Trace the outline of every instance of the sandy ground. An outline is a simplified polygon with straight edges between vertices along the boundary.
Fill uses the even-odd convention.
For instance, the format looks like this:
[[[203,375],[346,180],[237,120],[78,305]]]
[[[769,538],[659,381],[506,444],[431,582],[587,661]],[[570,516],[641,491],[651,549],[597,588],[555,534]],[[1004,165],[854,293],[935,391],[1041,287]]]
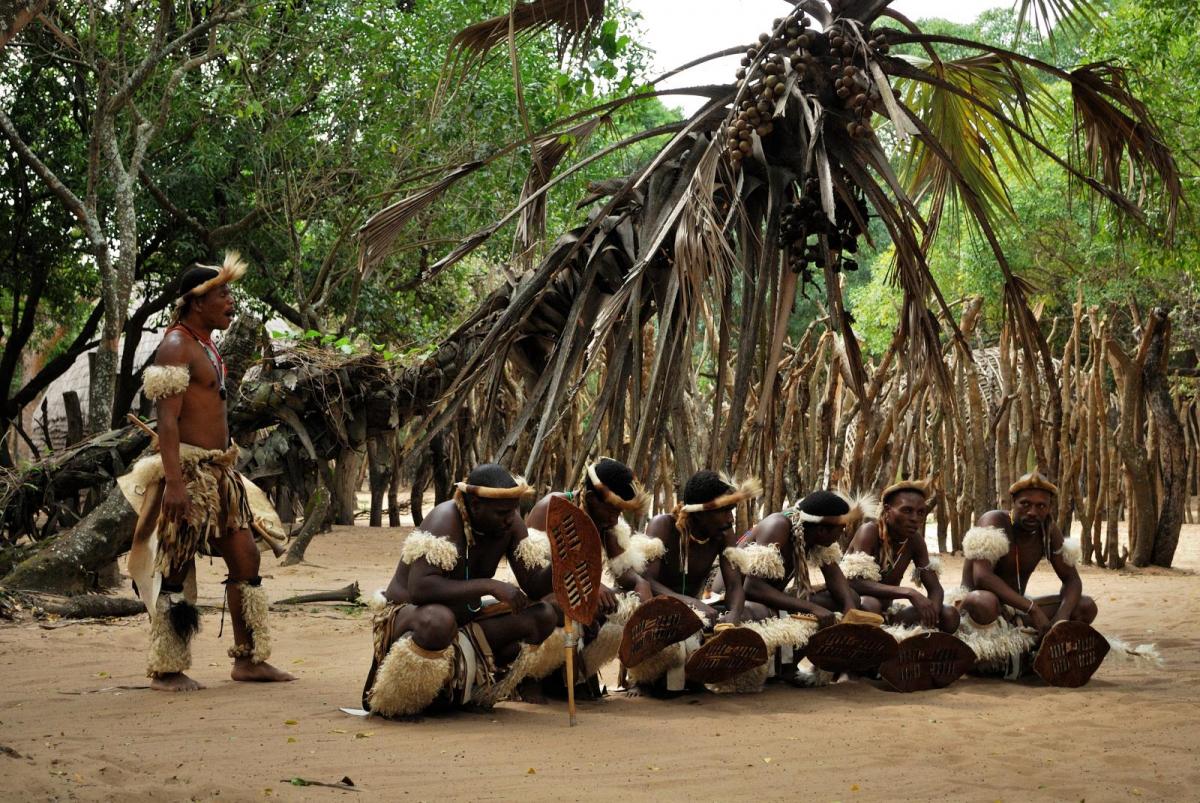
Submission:
[[[927,800],[1196,800],[1200,783],[1200,710],[1196,692],[1200,671],[1195,612],[1200,606],[1200,526],[1186,526],[1175,571],[1113,572],[1083,568],[1085,590],[1100,603],[1099,629],[1135,642],[1157,642],[1168,664],[1164,670],[1106,662],[1088,686],[1075,691],[967,677],[946,690],[900,696],[865,680],[805,691],[772,685],[764,694],[738,697],[694,696],[668,702],[615,696],[581,706],[579,727],[568,728],[564,704],[502,703],[492,714],[456,714],[407,723],[355,719],[337,708],[357,705],[370,651],[369,620],[360,610],[324,604],[273,612],[275,663],[299,676],[296,683],[263,686],[237,684],[228,679],[230,630],[218,641],[219,612],[208,612],[194,646],[193,676],[209,686],[201,693],[171,695],[144,689],[145,616],[111,622],[26,624],[0,627],[0,798],[7,800],[340,800],[736,799],[840,801]],[[304,566],[278,569],[266,554],[263,569],[272,598],[358,583],[367,592],[389,578],[405,530],[355,527],[316,538]],[[201,569],[201,603],[220,607],[222,570],[206,562]],[[292,777],[335,783],[347,775],[362,792],[290,785]],[[1044,567],[1033,580],[1036,593],[1056,591],[1053,574]],[[962,563],[950,557],[945,576],[956,578]]]

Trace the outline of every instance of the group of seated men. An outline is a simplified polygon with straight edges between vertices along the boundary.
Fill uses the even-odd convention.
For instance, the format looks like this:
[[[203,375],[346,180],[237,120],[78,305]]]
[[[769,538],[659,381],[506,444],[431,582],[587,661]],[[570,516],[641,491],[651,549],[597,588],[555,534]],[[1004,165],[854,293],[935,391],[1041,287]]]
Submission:
[[[668,694],[689,688],[686,661],[708,639],[731,628],[748,628],[760,636],[772,659],[710,689],[718,691],[758,691],[770,675],[810,684],[820,675],[796,666],[811,636],[842,621],[879,618],[897,641],[918,633],[952,633],[973,649],[976,672],[1015,677],[1028,669],[1030,652],[1054,624],[1064,621],[1092,622],[1097,605],[1081,593],[1077,549],[1054,524],[1056,488],[1038,473],[1025,476],[1010,488],[1011,511],[988,511],[963,538],[964,566],[960,587],[945,592],[925,541],[925,523],[933,500],[930,482],[902,481],[882,491],[879,506],[823,489],[807,495],[795,507],[767,515],[744,535],[735,530],[736,507],[762,492],[755,480],[735,484],[710,469],[699,471],[687,481],[674,511],[651,517],[643,533],[634,533],[624,517],[644,516],[651,501],[624,463],[604,457],[587,467],[578,490],[550,493],[522,517],[522,501],[532,489],[498,464],[480,465],[458,484],[453,498],[437,506],[405,540],[395,574],[377,602],[372,663],[363,692],[363,707],[383,716],[405,716],[461,706],[489,706],[531,687],[531,682],[559,674],[564,662],[563,612],[554,596],[547,518],[552,497],[565,498],[590,518],[599,533],[605,561],[605,584],[599,593],[599,617],[585,631],[577,653],[577,676],[563,683],[586,682],[617,657],[627,624],[641,606],[666,597],[684,604],[700,621],[700,630],[664,644],[621,672],[628,693]],[[1027,597],[1029,577],[1045,557],[1062,582],[1060,595]],[[503,559],[515,582],[496,578]],[[825,582],[814,586],[808,572],[815,564]],[[924,592],[903,583],[908,568]],[[839,546],[856,526],[845,555]]]

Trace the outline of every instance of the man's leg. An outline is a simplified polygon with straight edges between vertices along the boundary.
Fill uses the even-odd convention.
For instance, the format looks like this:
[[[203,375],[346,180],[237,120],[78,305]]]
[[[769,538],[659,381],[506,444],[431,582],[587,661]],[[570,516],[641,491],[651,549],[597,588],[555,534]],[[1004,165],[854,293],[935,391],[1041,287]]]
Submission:
[[[241,529],[228,532],[213,544],[220,553],[227,566],[226,592],[236,646],[229,651],[235,662],[231,674],[232,679],[239,681],[276,682],[295,680],[293,676],[265,662],[270,654],[269,633],[267,627],[268,601],[259,576],[260,554],[249,529]]]
[[[151,630],[151,651],[148,672],[151,678],[150,687],[155,690],[166,691],[191,691],[201,689],[205,686],[183,673],[190,665],[190,639],[198,625],[198,614],[192,605],[182,598],[184,583],[194,564],[194,559],[173,576],[164,578]],[[194,626],[182,625],[186,632],[180,633],[174,623],[185,618],[191,619]],[[188,606],[187,617],[180,616],[185,612],[181,607],[172,611],[173,606]]]
[[[481,619],[477,623],[487,639],[498,666],[506,666],[512,662],[520,652],[521,644],[538,645],[551,635],[557,625],[558,613],[555,607],[545,602],[539,602],[531,604],[518,613]]]
[[[454,672],[454,652],[452,648],[458,632],[455,616],[448,607],[437,604],[419,606],[407,605],[393,612],[390,626],[377,620],[374,628],[388,627],[387,641],[376,655],[364,687],[363,698],[364,707],[383,716],[406,717],[417,715],[428,709],[445,689]]]
[[[1001,607],[999,599],[994,593],[984,590],[974,590],[965,595],[960,606],[977,625],[988,625],[996,621],[1001,613]]]
[[[1069,619],[1071,621],[1077,621],[1090,624],[1094,621],[1098,614],[1098,607],[1093,598],[1082,594]],[[1048,618],[1052,618],[1056,615],[1061,602],[1061,596],[1056,594],[1038,597],[1034,601],[1046,614]]]
[[[942,632],[952,634],[957,631],[960,623],[960,615],[958,610],[948,605],[942,605],[939,617],[938,629]],[[913,626],[921,624],[920,613],[914,606],[909,605],[902,608],[893,617],[894,623],[906,626]]]

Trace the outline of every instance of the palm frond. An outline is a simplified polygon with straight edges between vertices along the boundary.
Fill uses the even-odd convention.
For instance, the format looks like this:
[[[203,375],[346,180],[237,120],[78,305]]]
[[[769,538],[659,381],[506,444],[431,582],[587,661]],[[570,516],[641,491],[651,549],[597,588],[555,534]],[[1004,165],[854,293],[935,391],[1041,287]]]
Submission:
[[[1016,32],[1018,37],[1027,24],[1033,24],[1038,32],[1052,39],[1055,28],[1061,27],[1075,31],[1082,31],[1102,23],[1100,12],[1103,4],[1101,0],[1016,0],[1014,7],[1016,18]]]

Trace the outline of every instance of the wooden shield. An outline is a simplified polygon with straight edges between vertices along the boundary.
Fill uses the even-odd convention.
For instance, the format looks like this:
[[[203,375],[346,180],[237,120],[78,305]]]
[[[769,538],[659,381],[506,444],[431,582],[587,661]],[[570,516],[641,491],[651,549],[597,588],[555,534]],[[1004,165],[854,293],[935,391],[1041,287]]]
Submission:
[[[805,655],[817,668],[832,672],[848,672],[861,673],[877,669],[882,663],[895,655],[898,649],[897,640],[880,628],[872,625],[842,623],[819,631],[809,640]]]
[[[896,654],[882,663],[879,668],[879,675],[895,690],[903,692],[921,691],[948,686],[972,668],[977,660],[974,652],[964,643],[953,635],[937,632],[912,636],[900,642]]]
[[[547,533],[550,543],[554,594],[565,615],[584,625],[592,624],[598,607],[603,561],[600,537],[596,526],[585,512],[562,497],[554,496],[550,500],[547,516]]]
[[[691,608],[681,601],[672,597],[658,596],[639,606],[630,617],[624,628],[618,656],[625,667],[636,667],[648,657],[675,643],[685,640],[703,627],[701,620]]]
[[[758,633],[748,628],[736,627],[721,631],[711,638],[687,660],[685,671],[687,680],[704,684],[725,682],[745,672],[764,665],[768,661],[769,654],[765,643]]]
[[[1051,686],[1074,688],[1085,685],[1102,663],[1110,648],[1106,639],[1091,626],[1083,622],[1063,621],[1054,625],[1043,638],[1034,660],[1034,672]]]

